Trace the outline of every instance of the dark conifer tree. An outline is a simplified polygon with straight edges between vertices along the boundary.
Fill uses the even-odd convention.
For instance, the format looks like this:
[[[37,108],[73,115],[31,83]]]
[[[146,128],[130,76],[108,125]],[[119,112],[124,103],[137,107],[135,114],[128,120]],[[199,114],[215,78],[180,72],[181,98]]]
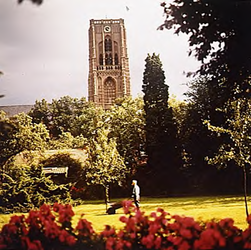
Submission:
[[[149,184],[154,186],[154,188],[150,190],[169,194],[177,192],[178,174],[178,170],[180,166],[180,160],[178,147],[176,126],[173,117],[172,110],[168,104],[168,100],[169,96],[168,87],[165,83],[165,76],[162,67],[162,63],[158,55],[153,54],[152,56],[148,54],[146,61],[145,69],[143,78],[144,106],[146,117],[146,152],[148,156],[149,177]]]

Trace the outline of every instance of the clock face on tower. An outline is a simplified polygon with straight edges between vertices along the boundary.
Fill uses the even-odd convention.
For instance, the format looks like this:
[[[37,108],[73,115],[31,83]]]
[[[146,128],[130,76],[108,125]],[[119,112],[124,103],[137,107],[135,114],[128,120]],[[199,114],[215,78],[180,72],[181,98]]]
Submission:
[[[105,26],[104,28],[104,32],[110,32],[111,31],[111,27],[109,26]]]

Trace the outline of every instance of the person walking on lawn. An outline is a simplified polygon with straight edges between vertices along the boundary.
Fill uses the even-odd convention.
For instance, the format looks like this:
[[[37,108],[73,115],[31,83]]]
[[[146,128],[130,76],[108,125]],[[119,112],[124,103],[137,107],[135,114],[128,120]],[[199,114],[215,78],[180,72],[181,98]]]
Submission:
[[[140,206],[139,202],[140,204],[140,188],[137,183],[137,180],[133,180],[132,182],[133,188],[132,193],[132,197],[134,200],[135,205],[137,208],[138,210]]]

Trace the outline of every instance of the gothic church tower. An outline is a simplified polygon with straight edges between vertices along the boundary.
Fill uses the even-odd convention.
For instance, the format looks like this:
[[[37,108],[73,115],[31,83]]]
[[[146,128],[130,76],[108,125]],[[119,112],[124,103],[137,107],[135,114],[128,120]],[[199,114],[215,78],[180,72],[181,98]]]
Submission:
[[[94,20],[90,20],[89,37],[89,67],[88,90],[88,100],[94,102],[97,106],[101,106],[105,109],[109,109],[113,103],[115,99],[131,95],[130,85],[129,62],[127,51],[126,38],[126,32],[123,19],[110,19]]]

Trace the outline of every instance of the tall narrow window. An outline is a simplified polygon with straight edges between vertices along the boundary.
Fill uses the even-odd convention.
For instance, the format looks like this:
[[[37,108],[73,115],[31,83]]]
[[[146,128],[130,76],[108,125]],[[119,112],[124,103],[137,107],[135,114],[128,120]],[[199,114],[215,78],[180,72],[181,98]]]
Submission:
[[[98,50],[99,56],[99,65],[103,65],[103,41],[99,43],[98,47],[99,51]]]
[[[106,36],[105,41],[105,52],[111,52],[112,50],[112,42],[110,37],[108,36]]]
[[[105,64],[108,65],[112,65],[112,55],[113,54],[109,53],[110,54],[106,53],[105,58]]]
[[[114,61],[115,59],[115,65],[118,65],[119,64],[118,59],[118,54],[116,52],[115,56]]]
[[[116,93],[115,80],[111,77],[109,77],[105,80],[104,85],[104,95],[105,103],[108,104],[112,104],[116,98]]]
[[[118,65],[119,64],[118,53],[118,44],[115,40],[114,42],[114,61],[115,65]]]
[[[103,65],[103,54],[100,54],[99,57],[99,64],[102,65]]]

